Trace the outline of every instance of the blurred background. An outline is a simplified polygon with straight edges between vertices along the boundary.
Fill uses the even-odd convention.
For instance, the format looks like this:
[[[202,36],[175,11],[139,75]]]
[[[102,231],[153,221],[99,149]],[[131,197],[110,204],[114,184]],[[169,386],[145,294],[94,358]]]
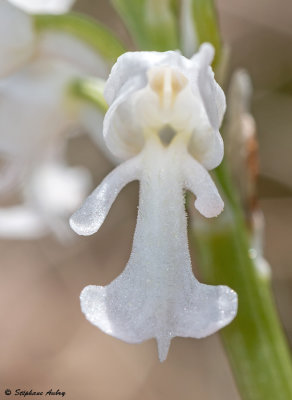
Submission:
[[[80,310],[79,295],[83,287],[89,284],[106,285],[122,271],[129,257],[137,212],[138,185],[133,183],[123,190],[100,231],[92,237],[77,237],[72,244],[62,245],[53,237],[31,241],[18,241],[0,240],[1,259],[0,300],[1,332],[0,351],[0,399],[5,388],[44,391],[51,389],[65,391],[67,400],[172,400],[180,398],[186,400],[240,400],[218,334],[202,340],[177,338],[173,340],[167,360],[160,365],[154,340],[138,345],[129,345],[104,334],[85,320]],[[251,0],[216,0],[223,40],[231,46],[231,71],[239,67],[245,67],[251,75],[255,90],[252,109],[258,126],[260,162],[259,195],[266,222],[265,255],[272,268],[274,293],[288,339],[292,345],[292,320],[291,316],[292,294],[291,241],[292,231],[292,3],[288,0],[259,0],[255,2]],[[113,167],[86,137],[70,140],[68,155],[71,165],[87,165],[93,172],[96,186]],[[74,9],[96,18],[112,28],[124,42],[133,47],[125,28],[107,0],[78,0]]]

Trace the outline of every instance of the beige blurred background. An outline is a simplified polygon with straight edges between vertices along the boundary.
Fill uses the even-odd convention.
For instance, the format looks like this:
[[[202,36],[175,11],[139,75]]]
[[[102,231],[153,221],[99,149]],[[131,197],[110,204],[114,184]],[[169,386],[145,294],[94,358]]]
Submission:
[[[0,346],[0,399],[4,398],[5,388],[44,391],[51,389],[65,391],[67,400],[240,400],[228,364],[217,335],[201,340],[175,338],[172,343],[167,361],[162,364],[158,361],[155,342],[151,341],[138,345],[129,345],[104,334],[86,321],[80,311],[79,294],[83,287],[89,284],[107,284],[123,270],[129,256],[136,218],[138,185],[132,183],[122,192],[100,231],[92,237],[77,237],[73,245],[63,246],[52,237],[36,241],[1,241],[0,302],[1,335]],[[291,242],[292,230],[292,4],[290,0],[219,0],[217,2],[223,36],[232,49],[232,69],[246,66],[252,77],[255,89],[253,108],[259,132],[261,171],[260,186],[261,203],[266,219],[266,256],[272,266],[275,296],[287,335],[292,344],[292,267]],[[96,185],[112,167],[86,139],[77,138],[71,141],[69,157],[73,164],[87,164],[95,174]],[[107,0],[78,0],[75,9],[85,12],[111,26],[125,42],[129,40],[125,29]]]

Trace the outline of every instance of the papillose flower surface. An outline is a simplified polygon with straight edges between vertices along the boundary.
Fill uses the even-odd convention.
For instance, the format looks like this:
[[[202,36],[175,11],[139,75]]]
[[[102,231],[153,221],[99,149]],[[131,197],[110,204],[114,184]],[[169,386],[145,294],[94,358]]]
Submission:
[[[138,217],[131,256],[123,273],[108,286],[88,286],[81,292],[81,307],[88,320],[108,334],[131,343],[137,343],[154,337],[157,341],[160,361],[166,359],[171,339],[176,336],[201,338],[211,334],[229,323],[237,313],[237,294],[226,286],[211,286],[199,283],[193,276],[188,246],[184,191],[189,190],[196,195],[195,207],[207,218],[216,216],[223,210],[223,202],[207,170],[215,167],[221,162],[223,154],[223,144],[219,129],[225,109],[225,95],[215,81],[210,65],[213,57],[213,47],[205,43],[190,60],[173,51],[163,53],[151,52],[126,53],[120,57],[113,68],[105,88],[105,97],[110,106],[104,121],[104,137],[109,148],[116,156],[127,160],[108,175],[70,220],[71,227],[80,235],[91,235],[99,229],[117,195],[126,184],[134,180],[140,180],[140,196]]]

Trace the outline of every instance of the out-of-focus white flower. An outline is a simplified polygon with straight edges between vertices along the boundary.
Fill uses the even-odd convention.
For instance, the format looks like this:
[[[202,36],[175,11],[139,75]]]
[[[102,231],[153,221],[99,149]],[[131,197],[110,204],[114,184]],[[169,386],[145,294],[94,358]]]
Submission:
[[[16,7],[5,0],[1,0],[0,3],[0,77],[2,77],[13,72],[30,60],[33,55],[35,49],[36,39],[32,18],[21,10]]]
[[[62,63],[50,63],[42,61],[37,61],[30,64],[18,73],[5,79],[0,80],[0,95],[3,100],[0,105],[0,155],[10,167],[3,170],[9,175],[11,171],[15,171],[11,179],[1,179],[0,189],[2,193],[6,190],[8,185],[16,185],[38,165],[55,156],[60,160],[64,153],[64,134],[74,122],[77,115],[71,110],[68,102],[67,87],[72,79],[79,75],[77,70]]]
[[[65,144],[68,134],[73,128],[84,126],[82,114],[85,106],[74,102],[69,97],[69,91],[70,82],[80,76],[80,72],[67,64],[40,60],[30,64],[18,73],[5,79],[0,80],[0,96],[3,100],[0,105],[0,156],[6,163],[6,167],[2,171],[0,186],[0,191],[3,196],[9,189],[21,189],[24,203],[21,208],[6,208],[0,210],[1,237],[12,237],[14,232],[15,237],[30,238],[53,230],[60,238],[66,230],[68,236],[67,218],[81,202],[90,188],[89,172],[82,169],[65,167]],[[27,222],[26,230],[21,229],[21,211],[24,216],[31,215],[35,217],[23,219]],[[95,132],[101,131],[102,117],[101,115],[99,125],[95,127]],[[19,230],[12,228],[17,226],[15,222],[19,217]],[[40,222],[36,224],[37,217]],[[96,114],[100,113],[95,109]],[[9,217],[11,222],[9,227]]]
[[[70,167],[61,161],[59,162],[54,161],[49,161],[38,166],[33,172],[29,180],[25,186],[24,195],[24,204],[27,205],[26,209],[32,209],[42,223],[43,227],[43,235],[53,233],[62,243],[72,238],[68,221],[68,217],[82,202],[92,186],[92,181],[91,176],[88,170],[82,167]],[[28,237],[33,230],[32,225],[28,225],[26,233],[19,238]],[[15,231],[15,237],[17,237],[17,228]]]
[[[23,203],[19,205],[10,207],[0,208],[0,237],[4,237],[9,239],[36,239],[53,232],[62,243],[72,238],[68,223],[68,217],[82,202],[89,190],[92,183],[90,174],[86,169],[79,167],[69,167],[61,162],[47,160],[38,166],[24,183],[23,198]]]
[[[87,44],[78,38],[60,30],[47,29],[37,33],[34,17],[12,4],[7,0],[0,0],[0,78],[5,77],[14,73],[18,70],[36,59],[61,60],[70,63],[88,73],[94,76],[107,77],[109,67],[108,63]],[[64,2],[52,2],[60,5]],[[45,5],[45,1],[39,2]],[[46,12],[45,6],[43,12]]]
[[[55,62],[36,61],[30,64],[18,73],[5,79],[0,80],[0,95],[2,100],[0,106],[0,153],[5,156],[18,159],[23,166],[43,160],[45,154],[49,154],[53,151],[59,152],[60,145],[57,141],[62,141],[61,133],[68,129],[74,117],[67,103],[66,88],[71,80],[80,74],[73,67]]]
[[[184,200],[184,190],[189,190],[196,195],[195,207],[206,217],[214,217],[223,210],[223,202],[207,170],[215,167],[222,161],[223,145],[219,130],[225,109],[225,97],[221,89],[216,83],[210,66],[213,56],[213,47],[205,43],[190,61],[176,52],[157,53],[153,52],[127,53],[120,57],[113,68],[105,89],[105,97],[110,106],[104,121],[104,136],[109,149],[116,155],[127,160],[108,175],[70,220],[71,226],[80,235],[91,235],[99,229],[117,195],[129,181],[140,180],[140,196],[138,217],[131,256],[123,273],[108,286],[87,286],[81,294],[81,307],[88,320],[108,334],[131,343],[136,343],[153,337],[157,338],[160,361],[164,360],[167,355],[171,339],[176,336],[201,338],[213,333],[230,322],[235,316],[237,309],[237,297],[234,291],[224,286],[210,286],[199,283],[193,275],[188,247],[186,218]]]
[[[9,0],[9,2],[22,9],[29,13],[42,13],[59,14],[67,12],[71,8],[75,1],[76,0]]]
[[[31,181],[35,173],[47,168],[48,163],[56,166],[54,175],[57,181],[57,170],[64,178],[65,162],[65,142],[70,132],[82,129],[88,132],[101,150],[105,150],[102,131],[103,112],[86,102],[74,101],[69,95],[69,89],[73,81],[90,75],[98,78],[108,76],[109,64],[96,50],[78,37],[57,29],[36,29],[34,17],[5,0],[0,0],[0,135],[0,156],[2,164],[0,174],[0,197],[6,196],[11,189],[21,192],[25,203],[16,208],[5,208],[0,210],[0,236],[12,237],[14,231],[15,237],[27,238],[36,236],[38,232],[47,232],[49,228],[60,236],[65,229],[61,228],[58,233],[54,227],[65,225],[65,220],[61,221],[61,212],[56,212],[56,218],[60,219],[60,223],[53,223],[52,213],[44,222],[44,213],[40,211],[47,206],[43,204],[33,208],[22,191],[27,187],[32,188]],[[28,11],[57,12],[69,8],[69,2],[57,1],[19,1],[14,3]],[[13,228],[17,219],[27,221],[27,229],[18,231]],[[40,230],[36,223],[36,213],[47,227]],[[83,183],[79,182],[78,174],[73,174],[82,193],[84,193]],[[63,217],[67,218],[73,212],[74,207]],[[68,176],[74,170],[68,169]],[[88,124],[88,115],[92,116]],[[10,217],[11,226],[7,223]],[[45,173],[44,180],[49,177]],[[62,193],[59,198],[62,202]],[[54,11],[53,6],[57,7]]]

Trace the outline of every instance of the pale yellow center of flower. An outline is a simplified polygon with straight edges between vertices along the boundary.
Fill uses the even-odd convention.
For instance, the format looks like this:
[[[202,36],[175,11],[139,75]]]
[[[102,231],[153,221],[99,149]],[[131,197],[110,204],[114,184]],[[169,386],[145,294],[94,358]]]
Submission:
[[[188,82],[187,78],[179,71],[173,69],[168,67],[155,67],[148,71],[149,84],[152,90],[158,95],[160,102],[160,106],[165,110],[169,109],[173,104],[179,92],[185,88]]]

